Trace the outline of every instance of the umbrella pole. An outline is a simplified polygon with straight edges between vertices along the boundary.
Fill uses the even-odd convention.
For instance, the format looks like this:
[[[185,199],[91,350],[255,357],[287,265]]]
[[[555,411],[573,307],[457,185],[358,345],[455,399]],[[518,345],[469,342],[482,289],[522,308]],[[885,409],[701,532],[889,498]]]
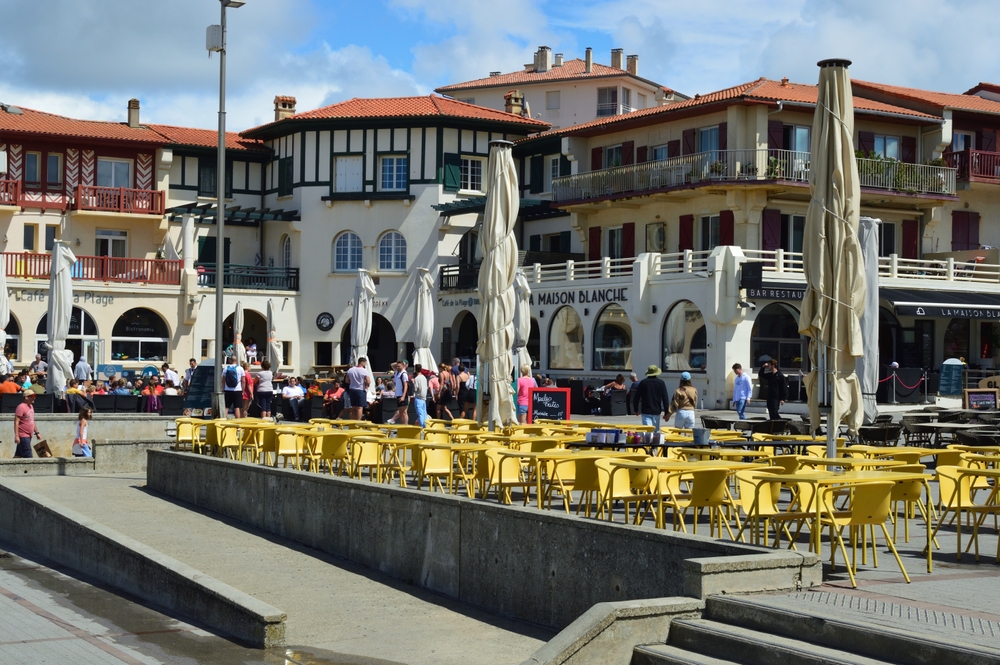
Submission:
[[[821,346],[820,359],[820,395],[822,395],[827,412],[826,445],[826,457],[832,459],[836,458],[837,454],[836,442],[837,438],[836,434],[839,427],[839,422],[835,423],[833,421],[832,396],[831,392],[832,384],[829,377],[829,347],[825,344]]]

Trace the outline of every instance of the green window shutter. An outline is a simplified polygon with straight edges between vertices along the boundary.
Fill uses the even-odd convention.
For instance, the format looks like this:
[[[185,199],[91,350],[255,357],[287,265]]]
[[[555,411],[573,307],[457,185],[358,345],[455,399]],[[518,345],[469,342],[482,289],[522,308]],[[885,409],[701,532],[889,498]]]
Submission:
[[[444,165],[443,185],[445,190],[458,191],[461,185],[461,159],[459,154],[451,153],[446,153],[443,155]]]
[[[539,155],[531,156],[530,167],[530,182],[529,189],[530,193],[541,193],[544,189],[544,171],[543,166],[544,158]]]

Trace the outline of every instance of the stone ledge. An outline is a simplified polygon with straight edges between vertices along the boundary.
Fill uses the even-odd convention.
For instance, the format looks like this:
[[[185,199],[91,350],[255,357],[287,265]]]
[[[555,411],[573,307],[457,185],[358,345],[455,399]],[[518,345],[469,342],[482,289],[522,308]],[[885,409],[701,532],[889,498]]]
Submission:
[[[703,599],[715,594],[742,594],[775,591],[794,591],[822,583],[822,566],[818,556],[811,553],[791,552],[770,552],[748,556],[729,556],[687,559],[683,562],[685,595]]]

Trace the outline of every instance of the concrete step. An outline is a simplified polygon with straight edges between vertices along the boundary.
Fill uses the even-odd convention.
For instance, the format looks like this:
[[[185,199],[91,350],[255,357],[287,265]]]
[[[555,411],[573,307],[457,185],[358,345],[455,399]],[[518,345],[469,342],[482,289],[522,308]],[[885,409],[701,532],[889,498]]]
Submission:
[[[888,660],[901,665],[933,665],[946,662],[950,665],[985,665],[1000,662],[1000,651],[969,643],[955,641],[959,634],[953,630],[944,634],[940,632],[928,633],[924,625],[913,623],[913,632],[896,627],[907,625],[901,621],[893,627],[874,624],[864,615],[857,612],[854,618],[844,612],[829,611],[822,605],[795,607],[783,606],[784,596],[732,597],[715,596],[708,599],[705,614],[707,619],[752,630],[802,641],[824,647],[841,648],[847,644],[851,652],[865,657]]]
[[[725,660],[685,650],[669,645],[647,645],[639,646],[634,649],[631,665],[736,665],[733,661]]]
[[[888,665],[888,661],[877,660],[802,641],[761,632],[737,626],[733,626],[706,619],[676,620],[671,623],[669,634],[669,644],[678,648],[747,665]]]

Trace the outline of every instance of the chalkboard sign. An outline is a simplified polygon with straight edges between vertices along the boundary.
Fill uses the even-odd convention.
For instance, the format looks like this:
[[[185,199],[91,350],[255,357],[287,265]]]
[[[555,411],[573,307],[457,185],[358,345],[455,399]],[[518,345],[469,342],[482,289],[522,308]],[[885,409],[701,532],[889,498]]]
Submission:
[[[997,410],[1000,399],[1000,389],[992,388],[994,389],[968,389],[963,391],[963,400],[965,409],[978,410]]]
[[[529,393],[529,401],[527,419],[530,424],[536,418],[556,420],[568,420],[570,416],[570,388],[530,388]]]
[[[962,394],[963,387],[962,376],[962,371],[965,365],[956,359],[949,359],[944,362],[941,367],[939,387],[939,395],[952,395],[957,396]]]
[[[212,399],[214,384],[214,375],[215,367],[214,363],[203,363],[195,367],[184,403],[184,415],[190,417],[212,417]]]

